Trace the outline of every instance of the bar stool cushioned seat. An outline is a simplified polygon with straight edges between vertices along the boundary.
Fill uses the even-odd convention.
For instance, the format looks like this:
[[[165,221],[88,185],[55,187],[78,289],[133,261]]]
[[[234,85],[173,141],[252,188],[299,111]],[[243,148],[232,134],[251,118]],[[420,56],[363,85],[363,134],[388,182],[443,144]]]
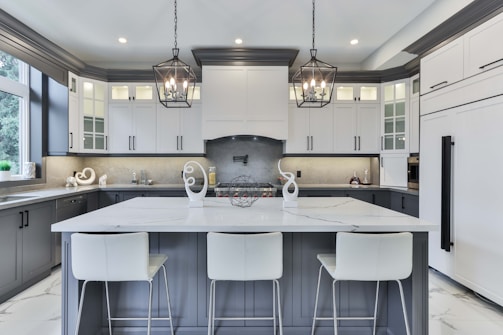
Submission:
[[[84,281],[82,289],[75,334],[78,334],[86,287],[88,282],[93,281],[105,282],[109,334],[112,334],[111,320],[147,320],[147,334],[151,333],[151,320],[169,320],[172,335],[173,329],[166,268],[164,264],[169,257],[163,254],[149,254],[149,246],[148,233],[144,232],[138,233],[110,234],[92,234],[76,233],[71,235],[71,254],[73,275],[76,279]],[[121,282],[124,281],[145,281],[149,283],[149,295],[148,316],[144,318],[111,318],[110,313],[110,304],[108,282]],[[153,278],[162,267],[163,272],[168,311],[168,318],[151,318]]]
[[[207,236],[207,268],[208,276],[211,281],[209,303],[208,334],[214,334],[215,320],[273,320],[274,334],[276,334],[276,313],[279,324],[280,335],[282,332],[282,321],[280,299],[280,287],[278,279],[282,277],[283,271],[283,244],[282,233],[234,234],[209,232]],[[273,285],[273,315],[269,317],[233,317],[215,316],[215,294],[217,281],[258,281],[260,280],[271,280]]]
[[[311,335],[315,333],[315,321],[320,320],[333,320],[334,326],[334,334],[337,335],[337,320],[373,320],[373,333],[375,335],[380,281],[397,281],[401,299],[406,334],[410,335],[406,309],[401,281],[409,277],[412,271],[412,253],[413,245],[412,234],[407,232],[401,233],[373,234],[338,232],[336,238],[336,254],[318,254],[317,257],[321,264],[319,271]],[[367,317],[343,317],[337,316],[335,291],[337,281],[377,281],[376,290],[374,315]],[[321,275],[324,268],[333,279],[332,290],[333,317],[318,317],[317,312]]]

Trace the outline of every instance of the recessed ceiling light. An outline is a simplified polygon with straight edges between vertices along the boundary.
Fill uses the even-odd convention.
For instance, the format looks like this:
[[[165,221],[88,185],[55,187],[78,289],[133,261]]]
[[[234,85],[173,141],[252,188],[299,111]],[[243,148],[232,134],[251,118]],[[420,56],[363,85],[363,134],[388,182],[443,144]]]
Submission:
[[[238,44],[239,45],[243,43],[243,40],[240,38],[236,38],[235,40],[235,44]]]
[[[128,43],[127,42],[127,39],[124,37],[119,37],[118,39],[119,43],[124,44]]]
[[[359,43],[358,39],[352,39],[350,42],[351,45],[357,45]]]

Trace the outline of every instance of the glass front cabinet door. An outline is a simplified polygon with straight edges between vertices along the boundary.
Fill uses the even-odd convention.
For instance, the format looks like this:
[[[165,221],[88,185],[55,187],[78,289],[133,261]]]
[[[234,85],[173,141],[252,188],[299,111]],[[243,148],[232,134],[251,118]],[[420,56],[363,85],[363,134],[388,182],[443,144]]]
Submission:
[[[383,105],[382,122],[381,150],[387,152],[394,151],[403,152],[407,150],[407,134],[408,130],[407,117],[408,112],[407,97],[407,85],[405,81],[398,81],[400,82],[387,83],[383,85]]]
[[[81,148],[83,152],[102,152],[107,151],[107,84],[99,81],[82,78],[82,115],[83,127],[82,125],[83,144]]]

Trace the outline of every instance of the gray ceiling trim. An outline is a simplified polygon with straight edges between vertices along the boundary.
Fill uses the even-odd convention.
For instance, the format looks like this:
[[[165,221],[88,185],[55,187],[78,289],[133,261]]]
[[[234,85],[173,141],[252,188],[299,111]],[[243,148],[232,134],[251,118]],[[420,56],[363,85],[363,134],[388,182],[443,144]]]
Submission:
[[[293,63],[298,54],[299,50],[295,49],[271,48],[201,48],[199,49],[193,49],[192,52],[197,63],[200,67],[204,65],[246,65],[255,66],[259,65],[278,66],[284,65],[290,67]]]
[[[424,36],[403,50],[412,54],[416,54],[422,57],[444,45],[491,18],[503,12],[503,0],[475,0],[450,18],[439,25]]]
[[[2,49],[16,57],[26,62],[60,82],[66,85],[67,81],[67,71],[71,70],[78,73],[80,68],[84,68],[85,64],[77,58],[41,35],[4,11],[0,9],[0,39],[2,42]]]

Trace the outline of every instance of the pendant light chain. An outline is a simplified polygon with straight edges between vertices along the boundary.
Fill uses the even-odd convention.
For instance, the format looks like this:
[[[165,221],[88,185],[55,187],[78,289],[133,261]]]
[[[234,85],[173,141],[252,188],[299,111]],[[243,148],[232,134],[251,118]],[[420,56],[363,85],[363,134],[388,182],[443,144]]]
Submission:
[[[312,37],[312,49],[315,49],[315,0],[312,1],[313,6],[312,15],[312,32],[313,30]]]
[[[174,44],[175,50],[177,47],[177,0],[174,0]]]

